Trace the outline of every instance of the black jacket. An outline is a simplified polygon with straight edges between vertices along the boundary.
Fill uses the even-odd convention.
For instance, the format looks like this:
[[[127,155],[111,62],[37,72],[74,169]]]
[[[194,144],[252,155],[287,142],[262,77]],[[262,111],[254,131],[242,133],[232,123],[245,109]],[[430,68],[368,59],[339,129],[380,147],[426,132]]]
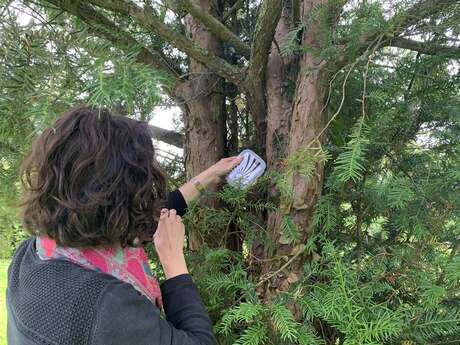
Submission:
[[[36,253],[35,238],[30,238],[22,243],[15,254],[8,271],[7,302],[8,325],[7,329],[8,345],[122,345],[128,344],[139,345],[213,345],[215,341],[210,320],[204,308],[196,287],[189,274],[184,274],[165,281],[161,286],[166,320],[160,317],[160,310],[130,285],[107,274],[87,269],[68,261],[60,260],[41,260]],[[172,205],[182,213],[180,206]]]

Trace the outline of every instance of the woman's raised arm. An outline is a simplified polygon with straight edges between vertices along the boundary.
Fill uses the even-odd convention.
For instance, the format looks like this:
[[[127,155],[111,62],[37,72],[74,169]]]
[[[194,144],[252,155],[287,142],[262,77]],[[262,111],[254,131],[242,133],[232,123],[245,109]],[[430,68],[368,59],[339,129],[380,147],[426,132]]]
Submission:
[[[188,204],[199,196],[200,192],[200,185],[206,190],[215,190],[222,181],[223,177],[227,174],[236,166],[240,163],[243,157],[237,156],[232,157],[224,158],[219,161],[193,178],[182,186],[179,189],[186,203]]]

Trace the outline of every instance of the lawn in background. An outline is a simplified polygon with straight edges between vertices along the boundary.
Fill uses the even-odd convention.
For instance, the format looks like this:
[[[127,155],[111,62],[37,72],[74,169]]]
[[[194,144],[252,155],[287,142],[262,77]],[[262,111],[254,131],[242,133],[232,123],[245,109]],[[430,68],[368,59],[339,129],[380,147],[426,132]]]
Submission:
[[[6,325],[7,321],[6,316],[6,297],[7,275],[7,270],[10,260],[0,259],[0,345],[7,345],[6,332]]]

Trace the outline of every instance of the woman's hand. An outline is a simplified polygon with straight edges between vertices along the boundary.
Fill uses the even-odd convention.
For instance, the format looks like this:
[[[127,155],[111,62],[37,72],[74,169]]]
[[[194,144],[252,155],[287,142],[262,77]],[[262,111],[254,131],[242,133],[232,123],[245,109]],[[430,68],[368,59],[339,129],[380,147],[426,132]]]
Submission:
[[[217,186],[221,183],[224,176],[226,175],[243,160],[243,156],[231,156],[233,157],[224,158],[220,160],[216,163],[198,175],[196,177],[207,190],[215,190]]]
[[[215,191],[220,183],[222,182],[224,176],[227,174],[236,166],[242,161],[243,157],[241,156],[234,156],[232,157],[224,158],[205,170],[195,177],[207,191]],[[200,193],[192,182],[189,181],[179,188],[179,189],[187,204],[188,204],[192,201],[199,196]]]
[[[185,234],[185,228],[183,223],[181,217],[176,214],[176,210],[172,209],[168,211],[167,209],[161,209],[160,216],[157,229],[153,236],[153,241],[158,255],[167,279],[172,278],[181,274],[188,273],[187,267],[185,261],[183,250]]]

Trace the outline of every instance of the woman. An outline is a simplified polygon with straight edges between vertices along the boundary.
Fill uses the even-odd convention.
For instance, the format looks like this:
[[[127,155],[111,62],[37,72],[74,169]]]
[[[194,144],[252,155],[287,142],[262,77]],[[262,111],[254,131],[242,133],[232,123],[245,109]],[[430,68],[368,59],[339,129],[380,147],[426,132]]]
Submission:
[[[9,345],[54,344],[84,344],[99,345],[118,344],[153,345],[173,344],[206,345],[215,343],[211,323],[195,286],[188,272],[183,253],[184,229],[181,219],[189,202],[198,196],[203,189],[215,188],[220,181],[240,160],[237,156],[224,159],[200,174],[177,190],[166,195],[165,179],[154,157],[154,151],[147,123],[113,115],[107,111],[83,107],[68,112],[58,118],[53,127],[46,130],[34,141],[31,152],[24,162],[20,172],[25,189],[22,205],[22,216],[25,227],[33,236],[20,245],[14,256],[8,272],[7,304],[8,320],[8,341]],[[165,281],[160,288],[149,268],[145,253],[140,244],[152,238],[166,277]],[[166,320],[159,316],[163,307]]]

